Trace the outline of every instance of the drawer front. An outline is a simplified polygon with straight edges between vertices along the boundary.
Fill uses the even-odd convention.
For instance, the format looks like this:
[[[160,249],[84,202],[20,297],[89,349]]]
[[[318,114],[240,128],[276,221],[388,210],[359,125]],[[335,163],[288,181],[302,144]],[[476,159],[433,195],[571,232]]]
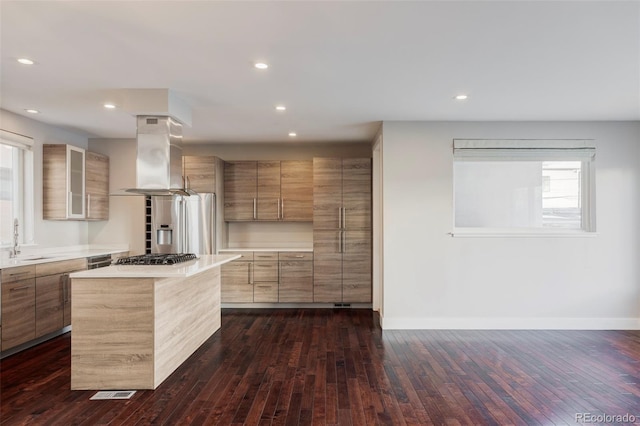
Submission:
[[[75,271],[84,270],[87,268],[87,263],[86,258],[79,258],[81,259],[64,260],[66,261],[49,262],[35,265],[36,267],[36,276],[44,276]]]
[[[254,252],[254,261],[278,261],[278,252],[261,252],[258,251]]]
[[[237,259],[236,259],[232,262],[249,261],[253,261],[254,257],[254,252],[241,251],[235,252],[226,251],[224,252],[220,252],[220,254],[225,255],[240,255],[241,257]]]
[[[266,282],[264,283],[256,283],[254,286],[254,302],[261,303],[278,302],[278,282],[272,283]]]
[[[255,261],[253,265],[253,282],[278,282],[278,262],[263,262]]]
[[[307,261],[305,260],[312,261],[313,259],[313,252],[279,252],[279,260],[282,261]]]
[[[19,266],[6,268],[1,270],[1,283],[7,283],[27,279],[34,278],[36,270],[34,265],[25,265]]]

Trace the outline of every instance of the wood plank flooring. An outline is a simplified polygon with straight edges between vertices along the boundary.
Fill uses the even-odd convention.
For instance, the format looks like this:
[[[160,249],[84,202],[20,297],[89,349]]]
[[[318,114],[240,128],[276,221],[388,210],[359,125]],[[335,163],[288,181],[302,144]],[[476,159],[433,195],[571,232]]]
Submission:
[[[94,391],[70,391],[70,334],[65,335],[1,361],[1,425],[334,425],[527,425],[576,424],[578,413],[615,416],[632,415],[640,424],[640,331],[474,331],[468,330],[380,331],[376,314],[368,310],[328,309],[224,310],[221,329],[155,391],[138,391],[131,400],[89,401]],[[601,418],[599,424],[612,424],[611,418]]]

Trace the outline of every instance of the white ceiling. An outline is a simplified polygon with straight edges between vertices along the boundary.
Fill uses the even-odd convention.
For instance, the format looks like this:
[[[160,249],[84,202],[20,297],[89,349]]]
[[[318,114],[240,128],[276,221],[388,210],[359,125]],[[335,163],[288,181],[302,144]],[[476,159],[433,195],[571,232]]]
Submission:
[[[443,1],[259,2],[172,1],[0,1],[1,46],[1,108],[26,116],[25,108],[37,108],[42,114],[29,117],[62,127],[82,130],[95,137],[126,138],[135,137],[135,118],[121,109],[109,111],[101,106],[106,101],[113,101],[114,91],[127,88],[170,88],[192,108],[193,126],[184,130],[186,142],[288,142],[287,132],[295,129],[298,141],[371,141],[381,120],[640,120],[640,2],[534,1]],[[266,61],[271,67],[263,72],[252,67],[254,61]],[[16,62],[19,57],[33,58],[37,64],[27,67]],[[467,101],[452,100],[459,92],[470,95]],[[287,112],[276,113],[275,104],[286,104]]]

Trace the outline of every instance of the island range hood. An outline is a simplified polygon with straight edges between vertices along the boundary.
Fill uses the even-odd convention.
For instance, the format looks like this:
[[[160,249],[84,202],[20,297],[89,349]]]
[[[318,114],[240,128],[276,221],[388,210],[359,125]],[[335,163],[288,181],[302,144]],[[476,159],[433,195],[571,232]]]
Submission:
[[[168,116],[161,116],[139,115],[137,119],[137,135],[136,142],[137,146],[136,165],[136,188],[125,189],[126,193],[152,196],[169,195],[183,195],[187,196],[197,194],[186,186],[182,173],[182,124]]]

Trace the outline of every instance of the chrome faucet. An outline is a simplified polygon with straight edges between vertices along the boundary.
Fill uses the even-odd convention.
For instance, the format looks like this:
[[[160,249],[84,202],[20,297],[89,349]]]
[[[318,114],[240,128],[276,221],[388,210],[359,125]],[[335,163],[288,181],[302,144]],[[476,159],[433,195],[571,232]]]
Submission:
[[[19,222],[17,218],[15,218],[14,221],[13,246],[10,252],[10,258],[14,258],[18,256],[17,255],[21,253],[19,246],[18,239],[19,241]]]

